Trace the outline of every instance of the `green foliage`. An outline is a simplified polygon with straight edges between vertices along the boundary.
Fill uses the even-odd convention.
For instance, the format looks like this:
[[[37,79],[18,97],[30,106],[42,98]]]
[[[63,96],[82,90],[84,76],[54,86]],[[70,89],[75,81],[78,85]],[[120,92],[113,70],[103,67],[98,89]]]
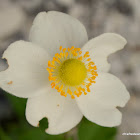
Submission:
[[[43,119],[39,121],[39,126],[42,131],[45,131],[48,127],[48,119],[47,118],[43,118]]]
[[[13,109],[18,117],[20,118],[24,118],[25,114],[25,110],[26,104],[27,99],[21,98],[19,98],[10,94],[6,93],[5,94],[9,100],[12,105]]]
[[[0,128],[0,140],[11,140],[8,135],[4,132],[2,128]]]
[[[65,139],[64,139],[64,135],[56,135],[58,136],[49,135],[44,132],[43,132],[38,128],[33,127],[29,125],[26,121],[27,120],[22,120],[24,121],[15,124],[14,122],[14,124],[12,123],[8,124],[8,126],[6,132],[0,130],[0,136],[2,132],[3,134],[4,132],[4,134],[0,140],[33,140],[31,139],[36,140],[67,140]],[[7,133],[8,135],[5,134]]]
[[[113,128],[103,127],[96,124],[92,123],[86,119],[84,118],[81,123],[79,127],[78,136],[79,136],[79,140],[114,140],[114,136],[115,136],[117,131],[116,128]]]

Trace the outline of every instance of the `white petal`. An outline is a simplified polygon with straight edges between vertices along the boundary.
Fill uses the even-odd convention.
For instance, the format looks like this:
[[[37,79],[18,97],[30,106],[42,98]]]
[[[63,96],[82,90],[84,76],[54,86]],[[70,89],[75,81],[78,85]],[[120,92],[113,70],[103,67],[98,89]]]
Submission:
[[[85,117],[91,121],[103,126],[107,126],[110,127],[119,125],[121,122],[121,114],[117,108],[115,107],[124,107],[125,105],[128,101],[130,97],[130,96],[124,85],[122,83],[118,78],[108,73],[99,73],[99,74],[96,79],[96,83],[92,85],[91,90],[91,92],[86,95],[83,95],[76,99],[81,111]]]
[[[46,69],[48,62],[48,55],[44,49],[42,48],[27,42],[21,41],[17,41],[9,46],[9,47],[4,53],[3,58],[6,58],[9,66],[8,69],[2,72],[0,72],[0,87],[6,91],[10,93],[19,97],[31,97],[39,94],[47,88],[49,82],[48,79],[48,73]]]
[[[81,113],[75,101],[75,100],[72,99],[68,97],[64,97],[60,95],[57,91],[53,90],[52,91],[43,95],[37,97],[29,98],[27,104],[26,113],[26,117],[29,123],[34,126],[38,126],[40,120],[44,118],[45,117],[47,118],[49,122],[49,126],[47,130],[46,128],[46,132],[50,134],[58,134],[63,133],[68,131],[77,125],[81,120],[83,115]]]
[[[78,47],[82,47],[87,41],[88,40],[87,33],[84,26],[76,19],[66,14],[58,12],[52,11],[48,12],[42,12],[38,14],[34,21],[33,25],[31,29],[30,36],[30,40],[35,43],[38,44],[43,47],[46,48],[49,53],[49,54],[53,55],[59,51],[59,47],[61,46],[65,48],[67,48],[73,46]]]
[[[107,57],[111,54],[119,50],[123,49],[126,43],[127,43],[125,39],[121,36],[117,34],[111,33],[106,33],[104,34],[103,34],[95,38],[90,40],[82,49],[83,54],[84,53],[87,51],[89,51],[90,56],[90,58],[91,56],[93,63],[94,61],[97,66],[97,70],[100,71],[104,72],[108,72],[110,68],[110,64],[107,61]]]

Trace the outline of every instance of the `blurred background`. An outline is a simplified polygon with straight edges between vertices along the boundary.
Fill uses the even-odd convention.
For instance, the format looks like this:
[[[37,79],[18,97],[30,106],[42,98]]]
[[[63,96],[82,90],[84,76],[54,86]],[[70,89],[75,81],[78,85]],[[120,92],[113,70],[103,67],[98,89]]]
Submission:
[[[140,140],[140,136],[123,136],[122,133],[140,133],[140,0],[0,0],[0,58],[1,58],[4,51],[12,42],[19,40],[24,40],[28,41],[28,34],[34,18],[38,12],[45,11],[54,10],[63,12],[71,15],[79,19],[83,23],[87,30],[90,39],[101,34],[105,32],[113,32],[118,33],[125,37],[128,41],[128,43],[124,50],[122,50],[110,56],[109,60],[112,65],[110,72],[120,78],[124,83],[131,94],[131,98],[127,105],[124,109],[121,109],[123,113],[123,118],[122,123],[119,127],[115,128],[108,128],[102,127],[90,122],[84,118],[80,124],[75,128],[69,132],[62,135],[54,136],[49,135],[44,133],[42,129],[32,127],[26,122],[25,115],[26,99],[21,99],[10,95],[1,90],[0,91],[0,140],[67,140]],[[7,66],[4,60],[0,59],[0,71],[6,70]]]

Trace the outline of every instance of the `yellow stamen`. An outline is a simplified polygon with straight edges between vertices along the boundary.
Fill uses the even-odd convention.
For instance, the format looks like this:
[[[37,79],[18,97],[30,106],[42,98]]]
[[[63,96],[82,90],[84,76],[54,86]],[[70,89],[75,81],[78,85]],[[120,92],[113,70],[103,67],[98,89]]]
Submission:
[[[73,100],[74,99],[76,95],[78,97],[83,94],[86,95],[88,91],[89,93],[90,91],[90,87],[93,83],[97,83],[96,82],[95,80],[98,75],[97,70],[96,72],[97,68],[94,63],[94,62],[91,61],[91,58],[89,58],[89,54],[88,50],[82,57],[82,53],[81,48],[76,48],[73,46],[70,47],[72,48],[63,48],[61,45],[59,49],[60,51],[60,53],[56,53],[55,56],[52,61],[48,61],[48,67],[50,68],[46,68],[49,74],[49,78],[48,76],[49,81],[53,81],[51,83],[51,87],[56,89],[62,96],[67,97],[67,94],[69,94]]]
[[[60,46],[59,50],[60,48],[60,52],[62,50],[62,46]]]
[[[71,98],[74,99],[75,99],[74,95],[71,95]]]
[[[79,51],[79,55],[82,54],[82,51]]]
[[[87,61],[90,61],[91,59],[92,58],[88,58]]]
[[[51,83],[52,88],[56,87],[55,86],[55,83],[53,83],[55,82]]]
[[[82,60],[82,56],[78,58],[78,60]]]
[[[88,50],[85,54],[89,54]]]
[[[86,91],[85,93],[84,91],[84,95],[87,95]]]
[[[68,93],[71,95],[72,95],[72,92],[69,88],[67,92]]]
[[[69,59],[65,61],[64,61],[61,66],[59,71],[59,75],[65,85],[74,86],[82,84],[85,79],[87,75],[87,70],[84,64],[84,62],[83,64],[80,60],[74,59]]]
[[[66,48],[62,48],[64,49],[61,51],[65,52],[66,50]]]

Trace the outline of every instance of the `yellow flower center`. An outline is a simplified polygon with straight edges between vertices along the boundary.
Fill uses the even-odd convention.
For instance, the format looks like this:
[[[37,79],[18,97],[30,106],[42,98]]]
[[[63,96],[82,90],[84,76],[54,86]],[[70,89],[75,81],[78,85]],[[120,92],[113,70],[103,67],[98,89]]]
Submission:
[[[68,93],[70,96],[71,94],[71,98],[74,99],[76,95],[78,98],[82,93],[87,94],[87,92],[90,92],[90,86],[94,83],[96,83],[95,80],[98,75],[96,69],[97,71],[97,68],[94,63],[91,60],[89,57],[89,52],[87,52],[84,54],[82,54],[82,52],[80,48],[74,48],[74,46],[73,46],[70,48],[62,48],[62,46],[60,46],[60,53],[55,54],[55,56],[52,61],[48,61],[48,67],[47,69],[49,73],[49,81],[53,81],[51,83],[51,87],[56,89],[61,95],[66,97]]]
[[[60,77],[62,80],[64,84],[71,86],[76,86],[82,84],[85,79],[87,75],[87,70],[85,64],[79,60],[75,59],[67,59],[69,60],[65,60],[60,67],[59,73]]]

